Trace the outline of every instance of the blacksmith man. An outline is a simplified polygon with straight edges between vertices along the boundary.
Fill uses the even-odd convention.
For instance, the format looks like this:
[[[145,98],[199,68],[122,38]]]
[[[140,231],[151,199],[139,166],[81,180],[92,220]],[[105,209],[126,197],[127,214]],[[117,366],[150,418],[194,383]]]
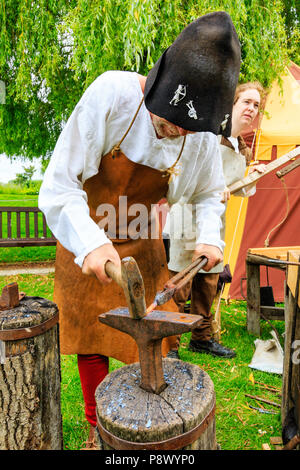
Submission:
[[[144,204],[150,212],[151,205],[166,197],[171,206],[180,200],[197,206],[197,242],[194,256],[204,255],[208,257],[207,271],[222,260],[223,243],[220,237],[221,217],[224,207],[220,200],[220,194],[224,188],[221,158],[216,134],[230,136],[233,99],[240,68],[240,45],[230,17],[224,12],[217,12],[200,17],[185,28],[170,47],[163,53],[146,78],[132,72],[110,71],[98,77],[85,92],[70,117],[59,138],[44,178],[39,198],[39,206],[45,214],[49,226],[58,240],[54,300],[59,305],[60,316],[61,354],[77,354],[87,418],[93,431],[96,424],[94,390],[108,372],[108,356],[127,363],[138,361],[137,345],[128,335],[99,323],[97,315],[122,305],[126,305],[122,290],[105,275],[105,264],[109,259],[118,266],[121,258],[131,255],[136,259],[144,279],[147,304],[151,303],[156,292],[162,288],[169,277],[162,239],[126,238],[119,236],[111,240],[99,225],[101,217],[97,215],[97,208],[104,203],[113,205],[116,210],[117,234],[122,234],[128,228],[119,226],[119,196],[127,196],[128,209],[136,203]],[[166,338],[163,343],[164,356],[174,344],[176,338]],[[168,311],[178,311],[172,299],[162,307]]]

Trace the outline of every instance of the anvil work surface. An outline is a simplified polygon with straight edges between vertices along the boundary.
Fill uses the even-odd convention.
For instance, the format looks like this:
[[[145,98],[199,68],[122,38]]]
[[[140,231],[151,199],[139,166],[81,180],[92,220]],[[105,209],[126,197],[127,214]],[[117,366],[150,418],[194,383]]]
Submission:
[[[134,337],[141,332],[149,334],[149,337],[157,338],[161,338],[185,332],[200,325],[202,321],[202,316],[189,314],[156,310],[149,313],[143,318],[139,320],[133,319],[130,315],[128,309],[123,307],[118,308],[99,315],[99,321],[129,334]]]
[[[141,372],[141,387],[145,390],[156,393],[161,393],[166,386],[163,374],[162,361],[162,340],[164,337],[178,335],[188,331],[193,328],[200,325],[202,321],[202,317],[197,315],[189,315],[175,312],[159,311],[155,310],[150,312],[144,317],[138,320],[132,318],[129,314],[129,310],[125,308],[120,308],[110,311],[99,316],[99,321],[127,333],[134,338],[138,346]]]
[[[141,378],[139,363],[132,364],[116,370],[106,377],[96,390],[96,398],[98,419],[104,428],[118,438],[135,442],[159,442],[187,432],[194,428],[203,421],[213,408],[215,401],[215,396],[213,384],[208,374],[197,366],[174,359],[163,359],[164,376],[167,386],[163,392],[156,394],[144,390],[139,386]],[[216,447],[215,436],[215,422],[214,417],[207,428],[197,441],[184,449],[212,449]]]

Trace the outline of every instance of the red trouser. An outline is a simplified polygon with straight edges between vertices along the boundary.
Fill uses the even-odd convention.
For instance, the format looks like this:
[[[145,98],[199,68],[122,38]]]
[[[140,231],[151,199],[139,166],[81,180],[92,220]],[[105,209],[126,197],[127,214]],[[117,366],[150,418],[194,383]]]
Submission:
[[[94,427],[96,427],[96,413],[95,390],[108,373],[108,357],[100,355],[78,355],[77,357],[79,373],[85,406],[85,416],[89,423]]]

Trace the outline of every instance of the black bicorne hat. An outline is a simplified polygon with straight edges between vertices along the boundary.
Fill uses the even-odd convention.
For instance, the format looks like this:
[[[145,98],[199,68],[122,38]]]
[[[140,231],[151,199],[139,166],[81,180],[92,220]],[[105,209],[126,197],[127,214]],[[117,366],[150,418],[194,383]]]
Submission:
[[[186,130],[195,131],[208,131],[218,135],[230,136],[231,130],[231,119],[234,95],[238,81],[241,57],[239,40],[230,16],[225,12],[215,12],[203,16],[194,21],[183,30],[174,42],[162,55],[148,74],[146,82],[144,95],[146,108],[151,112]]]

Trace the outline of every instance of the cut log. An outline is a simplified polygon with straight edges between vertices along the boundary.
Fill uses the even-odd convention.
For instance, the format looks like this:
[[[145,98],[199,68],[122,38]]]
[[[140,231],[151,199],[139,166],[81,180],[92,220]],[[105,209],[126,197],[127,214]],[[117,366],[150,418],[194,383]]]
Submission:
[[[217,447],[215,431],[215,397],[214,386],[208,374],[195,365],[172,359],[163,359],[164,372],[167,388],[159,394],[150,393],[140,388],[140,368],[138,363],[123,367],[109,374],[97,388],[95,396],[98,421],[97,428],[102,440],[101,444],[104,450],[174,450],[178,449],[195,450],[215,450]]]
[[[40,297],[24,297],[16,308],[0,311],[0,339],[5,350],[5,358],[4,363],[0,365],[0,450],[62,450],[62,425],[60,403],[60,361],[58,335],[58,309],[54,303]]]

